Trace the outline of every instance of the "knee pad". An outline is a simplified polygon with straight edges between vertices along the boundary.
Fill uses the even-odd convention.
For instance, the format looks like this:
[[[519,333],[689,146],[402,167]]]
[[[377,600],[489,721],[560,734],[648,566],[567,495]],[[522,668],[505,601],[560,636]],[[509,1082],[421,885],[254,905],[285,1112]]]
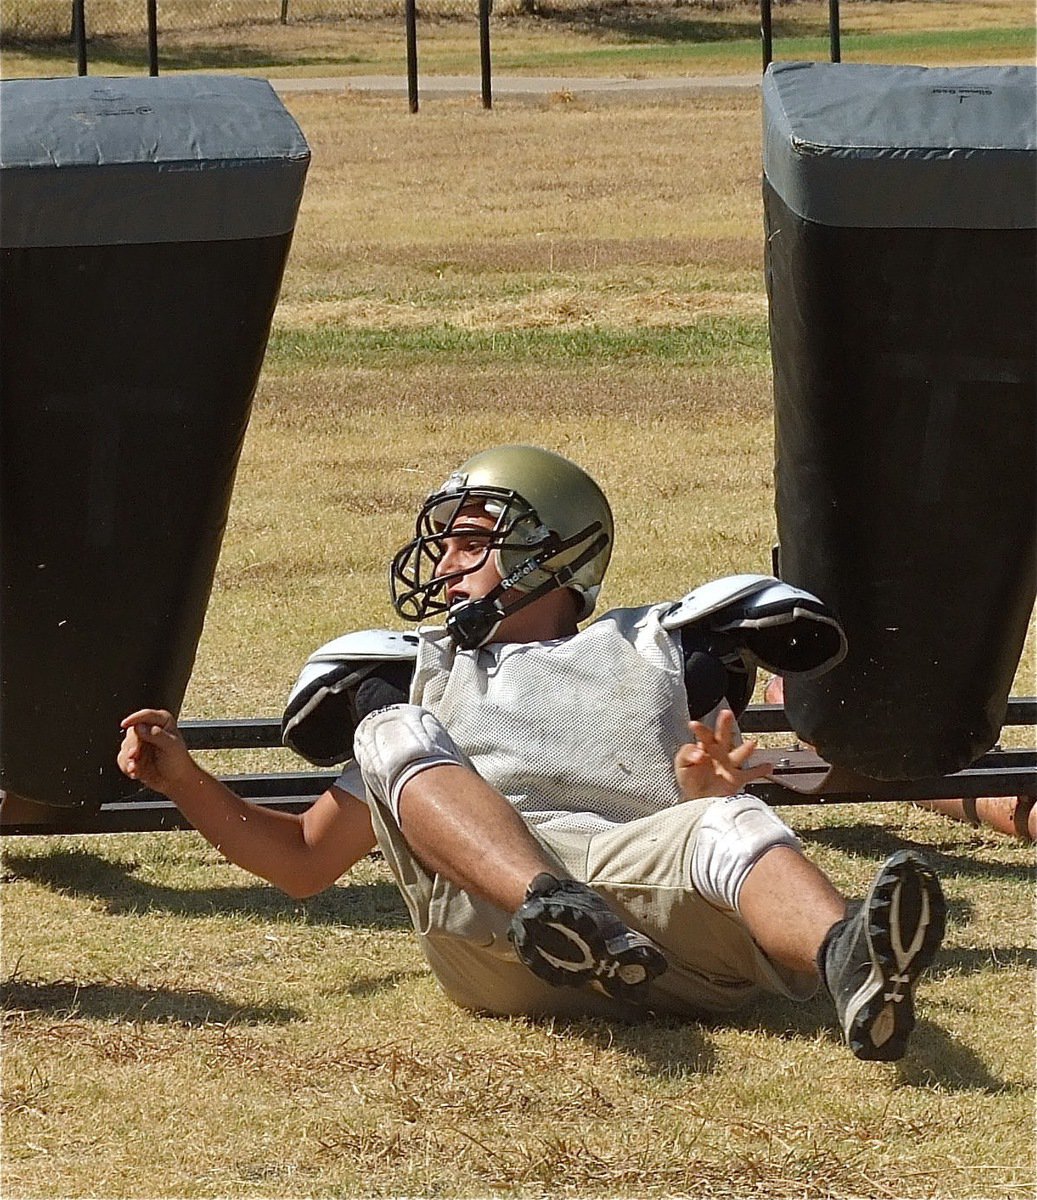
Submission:
[[[467,765],[463,756],[439,720],[431,713],[418,705],[398,704],[371,713],[359,723],[354,739],[354,755],[367,787],[376,798],[386,804],[399,824],[399,797],[405,784],[418,773],[432,766],[444,764]]]
[[[775,846],[785,845],[797,850],[801,849],[798,839],[765,802],[750,794],[739,794],[716,799],[708,808],[698,824],[691,866],[692,883],[702,896],[720,908],[737,911],[740,889],[753,865],[765,852]]]

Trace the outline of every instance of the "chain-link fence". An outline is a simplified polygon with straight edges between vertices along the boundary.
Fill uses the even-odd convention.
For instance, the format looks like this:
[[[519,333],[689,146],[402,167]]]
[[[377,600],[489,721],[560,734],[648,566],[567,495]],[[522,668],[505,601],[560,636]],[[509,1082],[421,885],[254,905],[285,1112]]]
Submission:
[[[278,23],[404,18],[404,0],[158,0],[158,25],[163,32],[236,28]],[[0,30],[5,41],[69,37],[72,26],[71,0],[4,0],[0,9]],[[90,37],[116,37],[139,34],[146,24],[145,0],[86,0],[86,23]],[[420,0],[418,18],[476,17],[477,0]],[[494,15],[503,16],[535,11],[537,0],[494,0]],[[587,8],[587,0],[551,0],[552,9]]]

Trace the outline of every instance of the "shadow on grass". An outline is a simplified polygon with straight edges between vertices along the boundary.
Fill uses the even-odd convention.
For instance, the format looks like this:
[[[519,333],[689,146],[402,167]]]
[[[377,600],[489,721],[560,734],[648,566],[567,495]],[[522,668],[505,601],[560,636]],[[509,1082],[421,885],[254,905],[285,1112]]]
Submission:
[[[668,1078],[680,1078],[713,1073],[719,1060],[709,1035],[713,1029],[730,1029],[761,1033],[778,1039],[812,1042],[823,1040],[842,1048],[842,1039],[829,1001],[819,995],[803,1003],[767,995],[740,1013],[682,1021],[676,1018],[656,1018],[637,1025],[603,1020],[554,1020],[553,1025],[602,1048],[621,1050],[640,1062],[646,1074]],[[917,1024],[904,1059],[896,1065],[899,1083],[922,1088],[938,1087],[995,1094],[1006,1093],[1014,1088],[993,1074],[979,1057],[929,1020],[921,1019]],[[843,1049],[849,1060],[851,1051]]]
[[[546,24],[555,24],[584,33],[609,36],[617,41],[655,42],[672,44],[691,43],[721,43],[737,41],[758,41],[760,34],[759,17],[755,10],[745,9],[745,15],[712,20],[693,17],[666,5],[630,3],[626,0],[589,4],[579,7],[554,8],[549,1],[537,4],[536,21]],[[793,20],[774,19],[773,26],[774,37],[828,37],[828,21],[800,16]]]
[[[984,1062],[966,1046],[956,1041],[935,1023],[923,1018],[918,1020],[905,1056],[896,1066],[899,1082],[918,1087],[942,1087],[995,1094],[1013,1090],[1011,1086],[992,1074]],[[741,1014],[723,1021],[726,1027],[745,1030],[757,1030],[779,1038],[813,1041],[821,1038],[841,1047],[842,1039],[830,1002],[820,994],[802,1004],[769,995]]]
[[[283,1024],[300,1019],[301,1015],[296,1009],[278,1005],[238,1005],[202,990],[182,990],[109,984],[79,984],[71,982],[42,983],[15,979],[0,985],[0,1007],[6,1013],[17,1012],[74,1018],[198,1026],[216,1023],[257,1024],[266,1023]]]
[[[408,980],[416,978],[427,978],[429,974],[428,968],[418,968],[389,971],[383,975],[376,977],[370,977],[355,981],[349,984],[343,989],[335,989],[335,995],[343,991],[352,997],[361,998],[378,995],[392,990],[396,985]]]
[[[671,1016],[661,1016],[634,1022],[594,1017],[534,1017],[521,1018],[531,1026],[546,1027],[581,1039],[602,1050],[619,1050],[640,1062],[643,1072],[647,1075],[672,1079],[711,1074],[717,1067],[716,1051],[708,1035],[710,1024],[708,1019],[682,1019]]]
[[[981,948],[964,947],[958,948],[942,948],[926,975],[935,978],[979,973],[984,970],[999,970],[1018,968],[1030,971],[1037,969],[1037,949],[1017,946],[985,946]]]
[[[279,53],[271,48],[236,42],[215,43],[211,45],[183,47],[164,39],[159,35],[159,71],[250,70],[267,70],[281,67],[326,66],[332,67],[369,61],[360,56],[344,54]],[[142,28],[141,33],[128,37],[93,36],[87,39],[88,72],[94,74],[90,64],[96,62],[115,65],[132,73],[146,73],[148,68],[146,33]],[[49,64],[68,64],[70,73],[76,73],[76,52],[74,44],[65,38],[21,36],[0,38],[0,50],[25,54]]]
[[[974,1091],[992,1094],[1005,1094],[1031,1089],[1025,1084],[1009,1084],[992,1074],[983,1061],[968,1048],[952,1038],[939,1026],[929,1020],[920,1020],[913,1034],[906,1057],[895,1066],[899,1082],[907,1086],[922,1088],[937,1088],[958,1091]]]
[[[872,855],[881,860],[901,849],[912,849],[926,858],[938,873],[951,877],[969,877],[994,881],[999,880],[1025,882],[1034,880],[1034,868],[1032,863],[991,862],[977,857],[970,847],[957,842],[922,841],[896,833],[884,827],[862,823],[857,825],[829,826],[818,829],[796,831],[803,842],[818,844],[853,856]],[[1006,838],[1006,845],[1018,846]]]
[[[175,888],[135,879],[136,864],[115,862],[84,849],[56,849],[50,852],[31,856],[8,852],[4,855],[4,878],[22,878],[66,896],[82,896],[101,901],[110,915],[138,915],[157,912],[185,917],[244,916],[267,922],[291,921],[296,923],[378,929],[411,928],[405,906],[394,884],[387,882],[359,883],[333,887],[307,900],[294,900],[267,884],[206,888]]]

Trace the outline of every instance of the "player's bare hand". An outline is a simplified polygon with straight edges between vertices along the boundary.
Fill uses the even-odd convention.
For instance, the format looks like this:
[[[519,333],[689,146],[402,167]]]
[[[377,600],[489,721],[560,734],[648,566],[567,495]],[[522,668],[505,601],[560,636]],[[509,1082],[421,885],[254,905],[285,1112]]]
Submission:
[[[117,760],[120,769],[131,779],[155,791],[167,793],[190,776],[196,769],[177,726],[175,718],[167,710],[141,709],[127,716],[121,723],[124,734]]]
[[[743,790],[750,783],[772,774],[773,764],[748,765],[757,748],[756,741],[748,740],[737,744],[735,715],[728,709],[718,715],[715,730],[697,720],[688,723],[695,740],[681,745],[674,759],[675,774],[681,793],[686,800],[708,797],[733,795]]]

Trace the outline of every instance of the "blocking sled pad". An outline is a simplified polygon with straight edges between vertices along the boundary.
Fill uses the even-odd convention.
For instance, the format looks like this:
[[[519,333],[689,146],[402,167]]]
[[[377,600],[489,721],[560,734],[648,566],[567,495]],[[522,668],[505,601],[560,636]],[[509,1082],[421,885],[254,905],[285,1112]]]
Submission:
[[[304,184],[310,151],[300,130],[266,82],[232,77],[173,76],[158,78],[16,80],[0,83],[0,247],[3,307],[0,510],[0,787],[48,805],[94,807],[137,791],[115,766],[121,716],[146,703],[178,711],[190,676],[228,511],[233,480]]]
[[[795,731],[831,763],[877,779],[917,779],[958,771],[988,749],[998,737],[1035,597],[1035,490],[1035,315],[1037,180],[1035,71],[1030,68],[923,68],[789,62],[768,68],[763,87],[766,262],[775,399],[777,519],[781,578],[824,598],[848,633],[849,653],[841,665],[817,680],[787,679],[785,707]]]

